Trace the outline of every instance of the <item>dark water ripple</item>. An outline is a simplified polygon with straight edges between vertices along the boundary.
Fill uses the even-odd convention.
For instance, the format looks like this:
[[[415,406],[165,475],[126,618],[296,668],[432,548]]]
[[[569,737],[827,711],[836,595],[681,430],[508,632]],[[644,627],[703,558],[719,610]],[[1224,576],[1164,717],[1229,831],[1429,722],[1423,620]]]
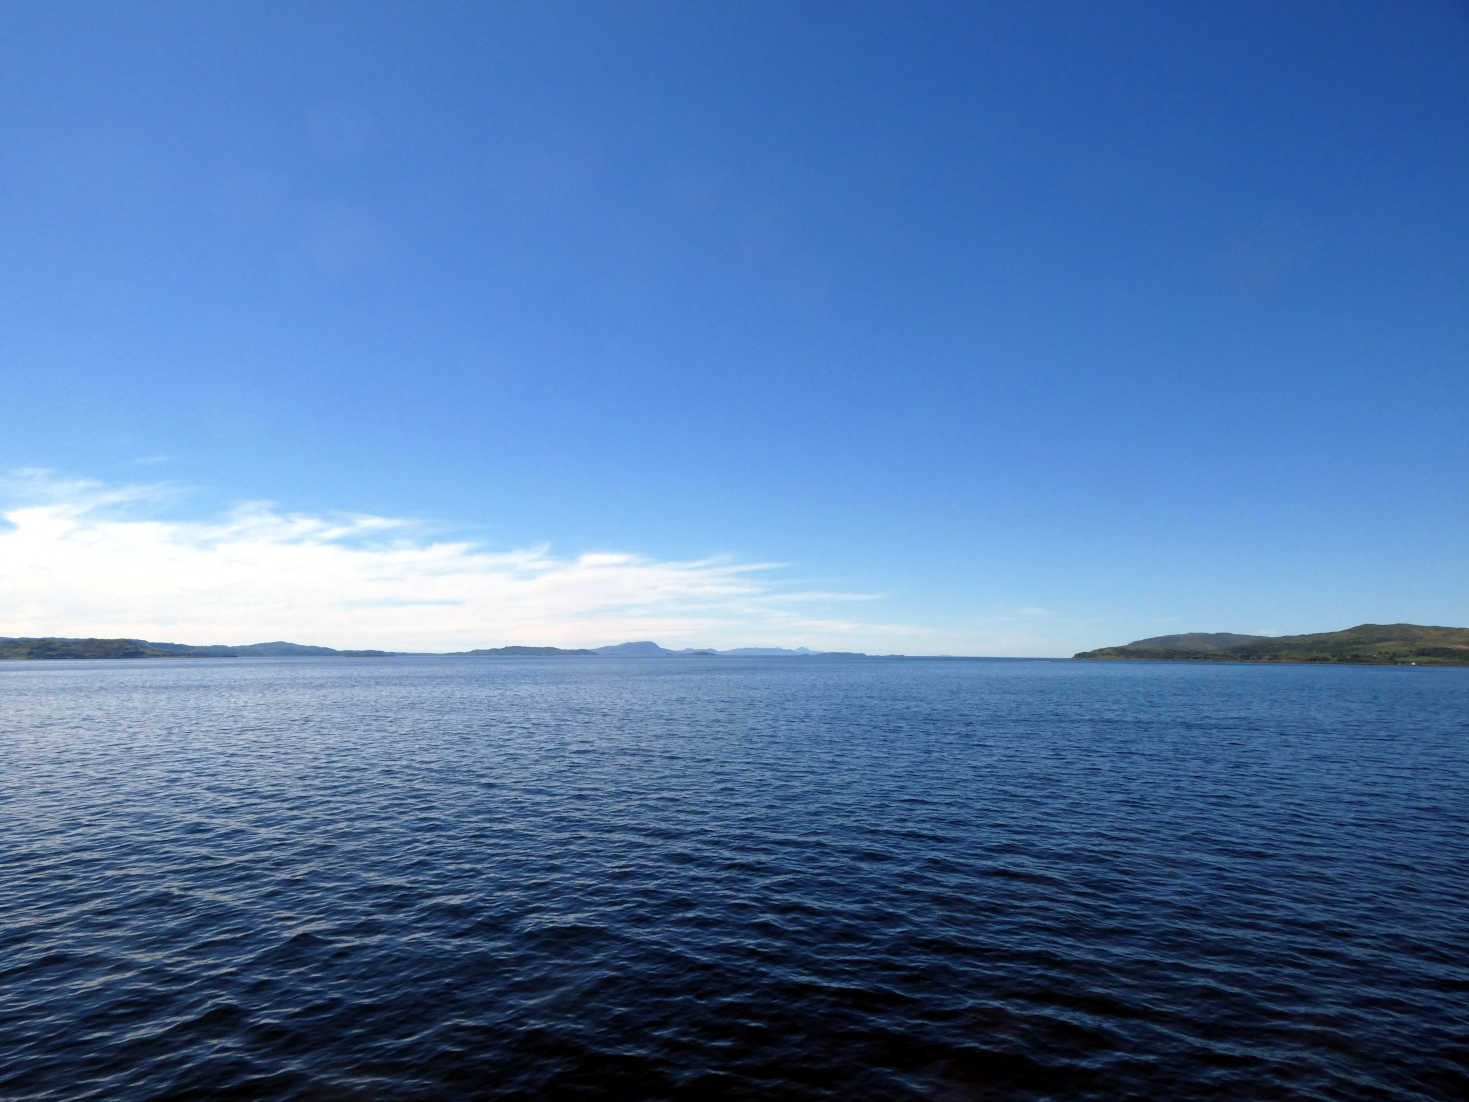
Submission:
[[[397,660],[5,664],[0,690],[0,1097],[35,1098],[267,1097],[1428,1098],[1469,1097],[1469,671],[985,662]]]

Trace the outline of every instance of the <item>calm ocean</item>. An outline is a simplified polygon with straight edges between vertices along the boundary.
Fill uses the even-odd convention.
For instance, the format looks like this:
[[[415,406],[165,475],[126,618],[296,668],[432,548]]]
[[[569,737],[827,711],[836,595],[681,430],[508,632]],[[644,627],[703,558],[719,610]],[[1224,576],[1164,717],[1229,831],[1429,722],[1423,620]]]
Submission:
[[[6,1099],[612,1097],[647,1098],[1466,1098],[1469,1089],[1469,670],[968,660],[396,659],[0,663],[0,1096]]]

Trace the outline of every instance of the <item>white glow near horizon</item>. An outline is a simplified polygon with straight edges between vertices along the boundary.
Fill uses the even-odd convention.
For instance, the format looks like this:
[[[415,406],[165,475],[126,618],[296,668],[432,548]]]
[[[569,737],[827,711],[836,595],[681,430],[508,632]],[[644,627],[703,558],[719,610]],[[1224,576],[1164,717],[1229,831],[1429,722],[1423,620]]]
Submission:
[[[493,552],[469,542],[428,539],[410,520],[365,515],[319,516],[283,511],[270,503],[247,503],[209,520],[159,520],[169,490],[154,485],[117,487],[30,470],[0,481],[0,635],[122,636],[198,644],[238,644],[279,639],[336,646],[410,650],[448,650],[511,644],[588,646],[651,638],[668,646],[804,645],[832,649],[910,649],[926,634],[910,626],[803,615],[789,606],[869,600],[862,593],[786,592],[775,579],[782,564],[740,562],[722,555],[691,561],[664,561],[629,552],[603,551],[558,557],[545,545]]]

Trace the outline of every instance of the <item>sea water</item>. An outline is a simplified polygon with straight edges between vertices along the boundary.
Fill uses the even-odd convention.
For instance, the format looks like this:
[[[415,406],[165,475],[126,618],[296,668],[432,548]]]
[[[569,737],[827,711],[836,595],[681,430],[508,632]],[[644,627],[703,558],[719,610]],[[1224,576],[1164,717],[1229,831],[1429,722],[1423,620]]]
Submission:
[[[136,1099],[185,1095],[252,1098],[634,1097],[641,1098],[1465,1098],[1469,1088],[1469,669],[967,660],[394,658],[0,663],[0,1098]]]

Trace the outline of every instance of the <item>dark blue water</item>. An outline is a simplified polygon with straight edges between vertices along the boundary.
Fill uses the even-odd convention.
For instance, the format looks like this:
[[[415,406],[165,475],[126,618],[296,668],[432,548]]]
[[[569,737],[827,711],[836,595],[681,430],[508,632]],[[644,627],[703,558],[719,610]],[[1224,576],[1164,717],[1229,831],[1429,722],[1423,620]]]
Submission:
[[[0,664],[0,1097],[26,1098],[274,1097],[1465,1098],[1469,1078],[1469,670],[974,661],[337,659]]]

